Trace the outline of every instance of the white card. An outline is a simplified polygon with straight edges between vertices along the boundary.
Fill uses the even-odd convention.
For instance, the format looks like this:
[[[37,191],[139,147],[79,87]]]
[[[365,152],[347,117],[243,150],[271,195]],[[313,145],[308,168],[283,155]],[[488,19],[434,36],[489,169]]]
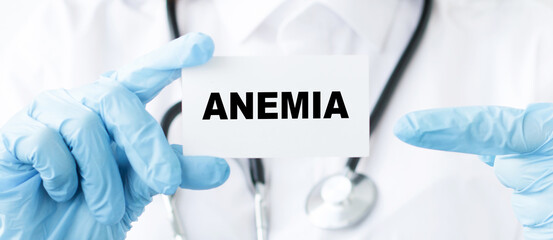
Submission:
[[[183,150],[185,155],[206,155],[222,157],[243,158],[296,157],[361,157],[369,155],[369,67],[368,56],[288,56],[286,57],[215,57],[203,66],[182,69],[183,105],[182,118],[184,122]]]

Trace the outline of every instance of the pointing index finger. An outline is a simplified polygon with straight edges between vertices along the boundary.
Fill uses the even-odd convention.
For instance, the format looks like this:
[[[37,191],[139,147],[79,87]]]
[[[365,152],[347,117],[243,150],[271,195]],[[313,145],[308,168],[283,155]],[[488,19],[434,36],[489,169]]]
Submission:
[[[420,147],[439,150],[485,155],[521,154],[543,149],[542,147],[548,140],[552,132],[553,104],[532,104],[525,110],[495,106],[481,106],[450,108],[426,110],[409,113],[402,117],[396,124],[394,130],[395,135],[404,142]]]
[[[146,103],[153,99],[163,88],[181,76],[181,68],[197,66],[205,63],[212,57],[214,49],[214,43],[210,37],[201,33],[190,33],[179,38],[152,52],[141,57],[130,64],[113,73],[109,77],[115,79],[132,92],[137,95],[142,102]]]

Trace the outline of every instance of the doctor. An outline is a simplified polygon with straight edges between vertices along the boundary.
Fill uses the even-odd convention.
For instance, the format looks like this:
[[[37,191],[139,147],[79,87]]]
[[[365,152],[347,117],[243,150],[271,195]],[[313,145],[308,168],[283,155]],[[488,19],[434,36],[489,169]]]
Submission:
[[[228,167],[220,158],[201,159],[181,156],[176,145],[171,149],[160,137],[150,117],[138,108],[159,93],[146,107],[157,120],[166,109],[180,98],[178,81],[161,90],[169,80],[179,77],[171,69],[201,64],[209,59],[212,43],[208,37],[200,34],[188,35],[137,61],[132,60],[167,43],[169,36],[164,6],[160,1],[36,1],[26,21],[3,56],[0,86],[4,127],[1,134],[5,149],[0,152],[0,237],[17,239],[54,238],[89,239],[122,238],[152,194],[171,193],[179,186],[191,189],[212,188],[229,178],[223,186],[207,191],[177,190],[180,213],[188,239],[255,239],[253,199],[243,161],[227,159]],[[511,208],[509,192],[494,176],[493,169],[470,156],[418,149],[405,144],[393,136],[394,123],[405,113],[420,109],[472,105],[500,105],[523,107],[532,102],[551,101],[552,68],[553,32],[548,23],[553,20],[552,9],[537,1],[471,1],[437,0],[423,41],[399,86],[379,128],[371,138],[371,157],[362,160],[359,170],[374,179],[379,191],[379,201],[371,215],[357,226],[339,231],[320,230],[310,224],[303,210],[306,194],[321,178],[342,168],[346,159],[269,159],[265,161],[269,173],[270,239],[522,239],[522,230]],[[423,1],[411,0],[377,1],[285,1],[281,0],[259,1],[183,1],[176,5],[182,32],[202,31],[212,37],[217,55],[366,54],[371,60],[371,99],[376,99],[415,25]],[[127,235],[128,239],[171,239],[172,233],[160,200],[155,198]],[[78,127],[61,129],[68,119],[57,113],[61,108],[82,111],[100,132],[80,142]],[[79,153],[99,161],[109,170],[118,164],[120,171],[81,171]],[[138,131],[127,123],[146,118],[149,128]],[[48,152],[48,164],[42,165],[32,150]],[[65,169],[74,157],[79,173]],[[113,141],[113,145],[94,146],[98,139]],[[43,90],[62,87],[72,90],[57,90],[38,95]],[[36,129],[55,129],[36,136]],[[55,173],[65,174],[64,181],[57,180]],[[89,159],[82,167],[100,163]],[[67,162],[55,170],[60,158]],[[99,76],[108,69],[120,69],[113,72]],[[20,191],[31,185],[36,191]],[[40,146],[24,140],[39,140]],[[15,112],[30,104],[23,112]],[[177,127],[171,137],[179,134]]]

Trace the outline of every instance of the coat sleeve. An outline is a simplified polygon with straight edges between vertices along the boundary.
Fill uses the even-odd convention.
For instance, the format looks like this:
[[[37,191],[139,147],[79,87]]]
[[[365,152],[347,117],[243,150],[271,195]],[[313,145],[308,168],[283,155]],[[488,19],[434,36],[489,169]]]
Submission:
[[[14,16],[27,15],[27,19],[11,33],[9,43],[0,42],[5,48],[6,52],[0,52],[0,97],[1,103],[0,125],[17,111],[26,105],[41,91],[60,88],[71,88],[95,81],[101,73],[116,69],[138,57],[168,42],[170,37],[165,14],[165,6],[163,1],[141,1],[95,0],[86,1],[74,0],[27,0],[25,1],[10,1],[16,3],[34,2],[31,8],[24,7],[16,8]],[[14,18],[14,22],[19,20]]]
[[[543,4],[543,8],[538,11],[544,17],[543,21],[538,21],[535,23],[540,25],[540,30],[538,34],[538,38],[535,51],[536,57],[536,73],[534,89],[535,93],[535,102],[553,102],[553,29],[547,23],[553,21],[553,3],[544,3],[547,1],[538,1],[539,4]]]
[[[32,13],[36,12],[41,5],[39,0],[28,0],[24,1],[1,1],[0,4],[0,126],[4,125],[5,122],[23,106],[24,96],[28,91],[20,92],[17,86],[17,81],[11,78],[12,73],[10,70],[14,57],[14,45],[17,45],[19,33],[26,27]]]

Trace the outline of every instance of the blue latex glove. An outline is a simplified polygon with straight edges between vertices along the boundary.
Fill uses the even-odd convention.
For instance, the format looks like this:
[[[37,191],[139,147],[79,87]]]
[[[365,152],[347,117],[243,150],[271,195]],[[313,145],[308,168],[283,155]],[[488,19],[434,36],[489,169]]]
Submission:
[[[212,40],[208,36],[192,32],[143,57],[116,72],[105,74],[96,82],[76,89],[47,91],[36,98],[31,105],[12,118],[0,131],[0,239],[123,239],[131,226],[156,193],[171,194],[179,187],[194,189],[207,189],[215,187],[225,182],[229,174],[229,168],[224,159],[209,157],[183,157],[181,147],[169,145],[158,123],[143,107],[168,84],[180,77],[180,68],[203,64],[211,58],[214,48]]]
[[[429,110],[410,113],[406,115],[398,121],[395,127],[395,135],[405,142],[420,147],[480,155],[483,161],[494,168],[497,177],[503,185],[514,190],[511,201],[516,216],[523,226],[526,239],[553,239],[553,104],[548,103],[530,104],[526,110],[503,107],[490,106],[453,108]]]

